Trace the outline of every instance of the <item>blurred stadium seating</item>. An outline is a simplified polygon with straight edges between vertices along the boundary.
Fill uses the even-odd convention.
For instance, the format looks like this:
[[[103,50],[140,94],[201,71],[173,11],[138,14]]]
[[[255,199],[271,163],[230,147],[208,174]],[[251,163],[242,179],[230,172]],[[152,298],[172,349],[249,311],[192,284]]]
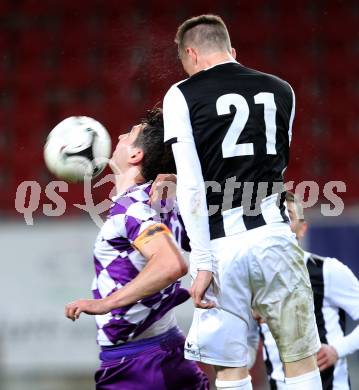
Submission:
[[[42,149],[47,134],[52,127],[66,116],[79,114],[92,116],[103,122],[110,132],[115,142],[117,136],[140,118],[144,111],[161,101],[166,90],[174,82],[184,77],[178,63],[173,39],[178,23],[190,15],[205,12],[220,13],[227,22],[240,62],[263,71],[276,74],[290,82],[296,92],[297,106],[291,161],[285,180],[314,180],[322,185],[329,180],[341,180],[347,183],[347,192],[342,195],[348,205],[359,200],[359,127],[357,117],[359,103],[359,6],[357,1],[234,1],[230,2],[198,1],[175,3],[158,0],[150,2],[106,0],[88,0],[84,3],[71,0],[16,0],[3,0],[0,6],[0,21],[2,33],[0,37],[1,58],[0,63],[0,213],[13,215],[16,188],[20,181],[34,179],[43,185],[51,178],[43,164]],[[74,200],[82,200],[82,186],[72,184],[69,197]],[[69,208],[69,212],[76,213],[81,211]]]

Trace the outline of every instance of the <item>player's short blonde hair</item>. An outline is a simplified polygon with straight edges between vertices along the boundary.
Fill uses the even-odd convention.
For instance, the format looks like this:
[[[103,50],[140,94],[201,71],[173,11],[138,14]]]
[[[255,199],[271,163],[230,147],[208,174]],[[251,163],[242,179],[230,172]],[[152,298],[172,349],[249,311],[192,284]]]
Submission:
[[[231,52],[231,44],[229,34],[226,26],[222,18],[216,15],[207,14],[209,15],[202,15],[188,19],[179,26],[175,39],[175,43],[177,43],[179,52],[181,54],[187,46],[192,45],[199,49],[203,50],[204,52],[223,51]]]

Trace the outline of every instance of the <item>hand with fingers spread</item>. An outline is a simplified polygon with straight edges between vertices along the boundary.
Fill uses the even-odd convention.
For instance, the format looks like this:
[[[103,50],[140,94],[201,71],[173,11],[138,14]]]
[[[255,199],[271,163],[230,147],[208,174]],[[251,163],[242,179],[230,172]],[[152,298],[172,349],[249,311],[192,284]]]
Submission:
[[[79,318],[81,313],[92,315],[99,315],[108,313],[111,309],[107,303],[106,299],[81,299],[70,303],[66,305],[65,310],[65,316],[73,321]]]
[[[153,204],[159,203],[161,200],[165,200],[171,198],[175,198],[176,194],[176,186],[177,178],[175,174],[159,174],[156,178],[151,187],[150,194],[149,192],[150,198],[150,203]]]
[[[317,361],[320,372],[336,364],[337,360],[338,360],[338,356],[337,352],[334,347],[326,344],[322,344],[321,348],[317,354]]]
[[[194,302],[195,307],[205,309],[213,308],[216,306],[215,303],[209,300],[205,299],[205,293],[213,280],[213,276],[212,272],[202,270],[197,272],[198,273],[190,289],[190,293]]]

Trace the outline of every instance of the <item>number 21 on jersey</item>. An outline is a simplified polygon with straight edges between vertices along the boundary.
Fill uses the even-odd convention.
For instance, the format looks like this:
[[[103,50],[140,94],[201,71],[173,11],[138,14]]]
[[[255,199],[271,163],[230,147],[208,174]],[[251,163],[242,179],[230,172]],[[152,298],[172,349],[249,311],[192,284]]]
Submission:
[[[236,108],[236,113],[224,139],[222,145],[222,149],[223,157],[226,158],[241,156],[254,155],[254,150],[253,143],[245,143],[237,144],[237,141],[245,127],[249,117],[249,107],[245,98],[241,95],[233,93],[223,95],[217,99],[216,106],[218,116],[223,115],[230,114],[230,107],[233,106]],[[276,106],[273,93],[262,92],[255,95],[254,98],[255,104],[264,104],[264,110],[265,132],[266,138],[266,150],[267,154],[274,155],[276,154]]]

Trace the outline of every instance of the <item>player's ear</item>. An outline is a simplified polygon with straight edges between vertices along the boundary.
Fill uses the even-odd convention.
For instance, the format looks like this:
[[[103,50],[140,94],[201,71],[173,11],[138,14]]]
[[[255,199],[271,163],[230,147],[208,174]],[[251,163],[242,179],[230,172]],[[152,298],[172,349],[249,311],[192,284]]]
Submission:
[[[137,165],[141,163],[144,157],[144,153],[142,149],[138,147],[133,147],[130,152],[129,155],[129,160],[128,162],[132,165]]]
[[[188,55],[191,60],[191,62],[195,65],[197,64],[198,60],[198,55],[195,49],[190,47],[187,47],[186,50],[187,55]]]
[[[231,54],[234,59],[236,59],[237,53],[236,54],[236,49],[235,48],[231,48]]]

